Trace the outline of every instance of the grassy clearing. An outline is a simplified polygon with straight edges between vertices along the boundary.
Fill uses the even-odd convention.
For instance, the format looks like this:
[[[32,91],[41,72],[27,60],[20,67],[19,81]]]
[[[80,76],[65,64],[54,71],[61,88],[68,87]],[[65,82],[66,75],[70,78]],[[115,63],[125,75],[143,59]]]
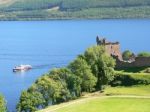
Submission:
[[[52,108],[54,109],[48,108],[42,111],[38,111],[41,112],[51,112],[49,111],[54,112],[121,112],[119,111],[124,112],[149,112],[150,108],[150,101],[149,99],[135,98],[104,98],[98,97],[100,98],[95,98],[87,100],[83,102],[78,103],[66,106],[67,107],[63,107],[61,108],[55,107],[56,109]],[[52,111],[53,110],[55,111]]]
[[[119,86],[121,87],[107,87],[104,93],[104,94],[109,95],[139,95],[146,96],[150,96],[150,85],[145,85],[147,86],[142,85],[138,86],[125,87]]]
[[[81,98],[77,100],[64,103],[58,105],[50,106],[49,108],[39,111],[40,112],[79,112],[118,112],[149,112],[150,108],[150,100],[149,98],[145,99],[143,97],[150,97],[150,85],[145,85],[147,86],[142,85],[140,86],[122,87],[108,87],[106,88],[104,93],[102,94],[115,95],[113,96],[103,96],[98,92],[90,94],[85,94],[85,98]],[[129,97],[133,95],[134,97]],[[119,94],[119,97],[116,97],[118,96]],[[115,96],[116,94],[117,96]],[[140,95],[141,97],[139,97]]]

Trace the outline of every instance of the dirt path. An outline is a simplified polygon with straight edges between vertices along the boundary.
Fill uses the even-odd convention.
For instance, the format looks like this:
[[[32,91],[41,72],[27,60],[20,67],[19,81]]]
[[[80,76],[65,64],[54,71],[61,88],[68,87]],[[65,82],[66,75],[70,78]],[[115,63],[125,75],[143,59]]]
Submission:
[[[42,111],[39,112],[54,112],[59,109],[66,107],[67,107],[74,104],[86,102],[88,99],[88,101],[92,99],[101,98],[101,99],[108,98],[143,98],[150,99],[150,96],[143,96],[129,95],[116,95],[112,96],[92,96],[94,97],[91,96],[87,97],[77,100],[69,102],[68,102],[61,104],[60,105],[60,106],[55,108],[55,107],[52,109],[48,109],[48,108]],[[56,106],[58,106],[57,104]]]

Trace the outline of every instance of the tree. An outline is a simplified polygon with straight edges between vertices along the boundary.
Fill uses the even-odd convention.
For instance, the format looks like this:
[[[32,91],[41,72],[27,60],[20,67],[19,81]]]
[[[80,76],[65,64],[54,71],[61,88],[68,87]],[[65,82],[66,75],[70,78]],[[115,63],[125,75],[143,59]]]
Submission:
[[[94,87],[96,84],[97,79],[96,78],[93,74],[91,70],[89,65],[87,63],[83,58],[78,57],[77,59],[76,59],[68,66],[72,72],[74,74],[80,77],[82,81],[81,87],[82,89],[82,91],[90,92],[94,90]]]
[[[70,69],[66,68],[60,68],[58,69],[54,69],[49,73],[49,77],[56,81],[62,82],[61,83],[62,86],[63,84],[63,91],[64,89],[66,93],[67,93],[69,94],[65,94],[61,95],[62,99],[63,97],[67,100],[73,97],[80,96],[81,90],[81,82],[80,78],[71,72]]]
[[[81,85],[82,81],[81,78],[73,74],[72,75],[71,74],[67,80],[68,88],[72,97],[73,100],[75,98],[81,96]]]
[[[84,56],[84,57],[88,64],[91,68],[93,73],[97,78],[97,82],[96,89],[98,90],[102,90],[104,85],[107,85],[112,79],[113,81],[114,75],[115,60],[111,57],[112,56],[107,55],[105,51],[105,47],[103,46],[94,46],[89,48],[85,51]]]
[[[33,92],[32,90],[32,92],[24,91],[21,93],[20,101],[17,106],[17,111],[20,112],[34,112],[41,108],[42,108],[43,105],[45,101],[41,93],[40,93],[36,91]]]
[[[103,86],[104,85],[109,84],[107,83],[113,79],[113,78],[115,62],[113,58],[109,56],[105,53],[105,48],[102,46],[94,46],[92,47],[87,49],[83,56],[81,55],[77,57],[74,61],[69,64],[67,68],[63,68],[55,69],[52,70],[48,73],[39,78],[27,91],[23,91],[20,98],[20,102],[18,103],[17,108],[18,112],[22,112],[23,111],[28,112],[32,112],[45,107],[49,105],[55,104],[69,100],[80,96],[82,91],[90,92],[94,90],[96,86],[96,90],[101,90]]]
[[[124,51],[122,55],[124,61],[125,59],[126,61],[131,59],[133,56],[134,55],[131,51],[127,50],[125,51]]]
[[[0,112],[6,112],[7,111],[6,107],[6,103],[3,96],[1,94],[0,96]]]
[[[81,90],[81,82],[78,77],[73,74],[71,74],[70,70],[66,68],[61,68],[59,69],[54,69],[50,72],[49,73],[44,75],[37,80],[27,91],[23,91],[21,95],[20,100],[17,106],[17,108],[18,112],[23,112],[21,111],[29,112],[27,111],[32,112],[42,108],[45,108],[46,106],[56,104],[62,102],[67,101],[73,98],[76,98],[76,96],[80,96]],[[74,93],[76,94],[73,94]]]
[[[58,81],[56,81],[51,78],[47,75],[43,76],[39,79],[37,80],[35,84],[36,84],[36,91],[40,92],[43,96],[45,100],[45,102],[44,106],[47,106],[51,104],[55,104],[57,103],[56,99],[60,97],[62,86],[60,82]]]
[[[69,92],[67,81],[70,75],[71,75],[71,71],[70,73],[69,69],[65,68],[60,68],[58,69],[54,69],[49,73],[49,77],[55,81],[59,82],[61,85],[62,86],[60,92],[60,96],[61,97],[57,98],[57,103],[67,101],[70,99],[71,99],[70,90]]]
[[[138,57],[150,57],[150,52],[142,52],[138,54]]]

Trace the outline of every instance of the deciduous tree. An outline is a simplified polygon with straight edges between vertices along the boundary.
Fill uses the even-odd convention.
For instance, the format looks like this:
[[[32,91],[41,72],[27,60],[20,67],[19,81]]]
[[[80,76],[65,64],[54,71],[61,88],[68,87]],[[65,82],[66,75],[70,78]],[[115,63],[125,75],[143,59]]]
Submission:
[[[72,73],[76,75],[81,78],[82,82],[81,86],[82,90],[83,91],[90,92],[94,90],[94,87],[96,84],[97,79],[93,74],[90,67],[84,59],[80,57],[79,57],[76,59],[71,63],[70,64],[68,67],[71,69]]]
[[[124,51],[122,54],[123,60],[127,60],[126,61],[130,60],[130,58],[132,58],[134,54],[130,51],[128,50]]]
[[[89,48],[85,51],[84,56],[84,57],[88,63],[89,67],[90,65],[93,73],[97,78],[97,84],[96,88],[99,90],[102,90],[104,85],[107,85],[109,81],[110,82],[112,79],[113,81],[114,73],[115,61],[111,56],[107,55],[105,51],[105,47],[103,46],[94,46]]]
[[[43,105],[45,101],[42,94],[36,91],[32,92],[34,91],[31,92],[25,91],[24,90],[21,94],[20,100],[17,106],[17,111],[20,112],[34,112],[41,108],[42,108]]]

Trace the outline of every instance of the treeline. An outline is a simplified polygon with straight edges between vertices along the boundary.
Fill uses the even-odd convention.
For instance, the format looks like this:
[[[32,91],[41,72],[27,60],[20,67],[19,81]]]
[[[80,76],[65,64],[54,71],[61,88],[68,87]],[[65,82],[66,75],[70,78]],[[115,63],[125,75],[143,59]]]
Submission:
[[[79,10],[87,8],[105,8],[120,7],[126,7],[137,6],[141,6],[150,5],[150,1],[148,0],[64,0],[62,3],[62,11],[63,9],[68,10]]]
[[[60,19],[58,20],[65,19],[99,19],[118,19],[125,18],[123,19],[132,18],[150,18],[150,6],[142,6],[144,7],[139,7],[121,8],[96,8],[84,9],[84,10],[69,12],[71,11],[54,11],[40,10],[28,11],[10,12],[2,13],[2,16],[0,16],[0,20],[43,20]]]
[[[10,5],[8,5],[1,7],[1,11],[14,11],[31,10],[37,10],[48,9],[55,6],[59,6],[61,11],[75,11],[83,9],[92,8],[106,8],[119,7],[123,7],[140,6],[148,6],[150,5],[150,1],[148,0],[19,0]]]
[[[148,0],[17,0],[13,3],[8,5],[0,5],[0,20],[41,20],[60,19],[104,19],[123,18],[150,18],[150,1]],[[52,10],[50,9],[53,8],[58,7],[56,9]]]
[[[53,69],[49,72],[41,77],[27,90],[22,92],[19,103],[18,102],[17,108],[18,112],[33,112],[39,109],[45,108],[45,107],[63,102],[69,101],[70,100],[75,99],[81,96],[82,92],[91,92],[96,91],[103,90],[105,85],[106,85],[111,81],[113,80],[114,76],[114,71],[115,61],[112,57],[108,56],[105,52],[105,48],[102,46],[94,46],[92,47],[87,49],[84,54],[80,55],[72,62],[66,67],[65,68],[61,68]]]

